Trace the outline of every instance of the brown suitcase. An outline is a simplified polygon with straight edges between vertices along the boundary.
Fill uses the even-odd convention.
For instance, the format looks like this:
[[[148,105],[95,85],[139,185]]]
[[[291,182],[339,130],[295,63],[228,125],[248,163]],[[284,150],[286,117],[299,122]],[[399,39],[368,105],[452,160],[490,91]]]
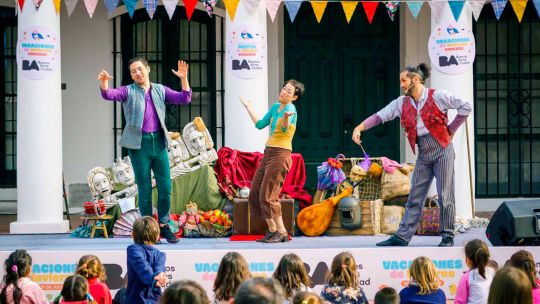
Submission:
[[[250,207],[247,199],[239,198],[235,198],[233,201],[234,208],[233,219],[233,234],[238,235],[264,235],[268,229],[266,222],[262,217],[253,215]],[[294,199],[282,199],[280,200],[282,211],[282,216],[285,227],[290,235],[293,235],[294,229]]]

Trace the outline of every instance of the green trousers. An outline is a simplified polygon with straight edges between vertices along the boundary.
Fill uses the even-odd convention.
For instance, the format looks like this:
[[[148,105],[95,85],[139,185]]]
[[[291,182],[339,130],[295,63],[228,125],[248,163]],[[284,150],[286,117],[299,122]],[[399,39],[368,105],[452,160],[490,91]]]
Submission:
[[[140,149],[128,149],[128,153],[130,157],[133,168],[138,189],[138,203],[140,212],[142,216],[152,216],[152,193],[151,172],[153,170],[158,192],[158,200],[157,204],[159,224],[165,224],[169,222],[169,211],[171,203],[171,187],[170,170],[167,151],[165,136],[162,131],[150,133],[143,133]]]

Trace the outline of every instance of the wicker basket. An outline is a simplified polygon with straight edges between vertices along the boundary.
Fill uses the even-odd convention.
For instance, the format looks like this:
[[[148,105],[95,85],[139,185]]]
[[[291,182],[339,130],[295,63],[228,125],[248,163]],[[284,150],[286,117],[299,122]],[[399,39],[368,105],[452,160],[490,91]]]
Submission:
[[[206,237],[210,237],[214,238],[219,237],[227,237],[231,235],[232,231],[231,227],[226,227],[218,224],[214,224],[209,221],[202,221],[199,225],[199,230],[202,236]]]
[[[353,196],[357,198],[362,201],[371,201],[376,200],[381,198],[381,181],[380,177],[378,178],[369,178],[364,182],[360,183],[354,190]],[[347,158],[343,161],[343,170],[346,175],[349,176],[352,167],[362,162],[365,158]],[[371,161],[378,164],[378,165],[382,166],[382,161],[378,158],[371,158]]]

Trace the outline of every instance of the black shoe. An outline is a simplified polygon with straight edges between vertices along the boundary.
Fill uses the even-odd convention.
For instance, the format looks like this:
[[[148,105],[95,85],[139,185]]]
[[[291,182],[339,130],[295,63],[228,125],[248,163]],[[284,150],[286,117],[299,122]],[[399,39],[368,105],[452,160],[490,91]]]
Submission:
[[[284,235],[277,231],[271,235],[267,240],[261,242],[268,243],[275,243],[284,242],[288,242],[289,240],[288,234],[286,234]]]
[[[275,233],[277,232],[273,232],[267,231],[264,237],[259,239],[254,240],[257,242],[265,242]]]
[[[443,237],[442,241],[440,242],[438,246],[441,247],[450,247],[454,246],[454,241],[452,237]]]
[[[408,246],[409,241],[404,240],[399,237],[395,235],[392,235],[388,240],[381,242],[377,243],[376,246]]]
[[[173,234],[168,225],[164,225],[166,226],[160,226],[160,234],[161,238],[165,238],[169,243],[178,243],[179,241],[179,239]]]

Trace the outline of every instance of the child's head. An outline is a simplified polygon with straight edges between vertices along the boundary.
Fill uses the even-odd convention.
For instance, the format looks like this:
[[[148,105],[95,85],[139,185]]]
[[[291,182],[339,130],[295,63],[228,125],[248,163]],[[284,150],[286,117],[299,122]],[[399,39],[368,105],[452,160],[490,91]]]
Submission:
[[[419,294],[423,295],[433,293],[439,288],[440,282],[434,263],[427,257],[422,256],[415,259],[411,265],[409,271],[411,279],[415,281],[420,289]]]
[[[312,292],[302,291],[304,292],[300,292],[295,295],[292,301],[292,304],[324,304],[324,301],[316,294]]]
[[[332,263],[328,283],[332,285],[342,286],[346,288],[358,288],[358,280],[357,265],[354,258],[351,253],[347,252],[342,252],[335,256]]]
[[[97,278],[104,282],[106,279],[106,271],[101,262],[96,256],[92,255],[86,255],[81,257],[78,264],[76,271],[77,274],[81,275],[87,279]]]
[[[467,243],[465,247],[465,253],[468,266],[473,269],[477,268],[479,273],[484,279],[486,278],[485,271],[488,262],[490,257],[490,253],[487,245],[482,240],[476,239]]]
[[[515,304],[532,303],[532,288],[527,275],[520,269],[510,266],[506,266],[498,271],[492,281],[489,292],[488,300],[488,304],[498,304],[502,303],[507,304]]]
[[[80,275],[76,274],[66,278],[61,291],[61,295],[64,301],[83,301],[88,299],[88,284],[87,279]]]
[[[378,291],[375,295],[374,300],[374,304],[398,304],[400,303],[400,299],[399,295],[395,289],[391,287],[385,287]]]
[[[312,286],[306,270],[305,269],[304,264],[300,257],[295,254],[291,253],[285,255],[281,258],[273,275],[273,277],[281,283],[284,289],[286,298],[290,298],[294,290],[300,290],[303,286],[307,287]]]
[[[220,263],[216,277],[214,281],[213,291],[214,291],[216,300],[228,300],[234,296],[238,288],[246,279],[251,278],[251,274],[246,261],[242,255],[237,252],[228,252],[223,257]]]
[[[149,216],[145,216],[140,218],[135,221],[133,225],[132,236],[135,243],[140,244],[152,245],[157,242],[160,234],[160,229],[158,224],[156,220]]]
[[[291,79],[286,81],[281,90],[279,95],[279,99],[281,103],[288,103],[292,102],[301,98],[305,90],[304,84],[294,79]]]
[[[532,288],[537,288],[539,287],[536,281],[536,272],[534,258],[530,252],[524,250],[520,250],[512,255],[509,261],[510,265],[514,267],[518,268],[524,271],[528,278],[531,284]]]
[[[0,295],[0,302],[3,303],[7,300],[6,297],[6,290],[7,286],[13,284],[13,298],[17,304],[22,296],[22,292],[20,288],[17,284],[18,279],[22,277],[28,276],[31,270],[32,260],[31,256],[25,250],[17,250],[11,253],[5,261],[5,275],[3,281],[5,284],[3,289]]]
[[[206,304],[211,303],[204,289],[201,285],[194,281],[190,280],[182,280],[174,282],[165,290],[163,294],[160,298],[160,304],[174,304],[179,303],[202,304]]]

